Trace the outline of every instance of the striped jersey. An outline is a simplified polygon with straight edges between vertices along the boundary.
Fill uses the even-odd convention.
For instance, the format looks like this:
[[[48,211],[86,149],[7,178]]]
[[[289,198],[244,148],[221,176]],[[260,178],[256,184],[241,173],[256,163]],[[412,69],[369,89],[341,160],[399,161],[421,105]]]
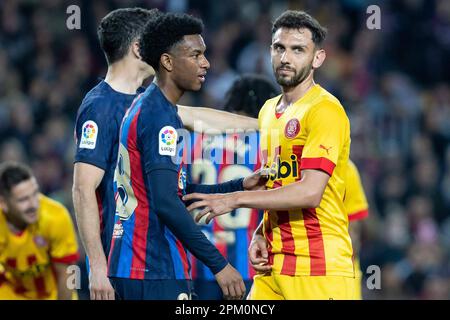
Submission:
[[[185,170],[181,161],[172,159],[178,144],[177,129],[183,128],[183,124],[177,113],[177,107],[171,104],[157,86],[153,82],[146,91],[138,96],[126,113],[120,130],[118,158],[114,178],[114,183],[116,202],[116,212],[110,252],[108,262],[108,276],[135,279],[190,279],[190,267],[186,251],[181,243],[155,213],[158,206],[149,196],[149,188],[146,173],[155,168],[165,168],[178,171],[180,192],[185,189],[186,180]],[[161,181],[160,188],[164,188],[164,181]]]
[[[261,149],[264,166],[270,169],[270,178],[266,185],[269,190],[301,180],[301,170],[312,169],[321,170],[330,176],[321,201],[317,208],[278,211],[272,210],[264,212],[263,230],[269,245],[269,261],[274,273],[286,275],[295,275],[322,276],[329,275],[354,277],[351,240],[348,231],[348,218],[344,205],[346,165],[349,157],[350,141],[350,126],[346,113],[338,100],[319,85],[314,85],[304,96],[290,106],[281,114],[276,113],[276,107],[281,98],[280,96],[267,100],[259,115],[259,123],[261,138]]]
[[[79,260],[78,245],[74,227],[70,214],[63,205],[41,194],[40,196],[37,222],[30,225],[19,234],[13,232],[9,229],[5,215],[0,208],[0,300],[7,299],[57,299],[57,282],[52,263],[73,264]]]

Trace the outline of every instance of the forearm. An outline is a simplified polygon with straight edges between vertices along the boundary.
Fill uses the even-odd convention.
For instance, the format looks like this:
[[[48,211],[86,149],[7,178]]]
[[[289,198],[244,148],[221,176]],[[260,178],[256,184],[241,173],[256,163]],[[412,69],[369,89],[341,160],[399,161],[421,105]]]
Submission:
[[[259,235],[263,235],[263,220],[261,220],[261,221],[256,229],[255,228],[254,235],[252,236]]]
[[[68,265],[62,264],[57,264],[54,268],[56,275],[58,295],[57,296],[58,300],[72,300],[73,296],[73,289],[69,289],[67,281],[68,279],[67,269]]]
[[[73,194],[73,200],[79,234],[87,255],[88,256],[91,269],[106,269],[107,265],[106,254],[103,249],[100,236],[100,226],[99,213],[94,189],[90,191],[80,187],[74,187]]]
[[[215,130],[224,133],[228,130],[250,130],[248,129],[258,130],[258,119],[240,115],[211,108],[201,107],[191,107],[179,105],[178,108],[178,112],[184,124],[188,129],[201,132],[207,130]]]
[[[317,207],[320,202],[316,200],[319,196],[317,191],[304,184],[300,181],[281,188],[273,189],[269,190],[237,192],[233,194],[234,200],[237,208],[245,207],[246,208],[250,208],[274,210],[285,210]]]
[[[152,202],[159,205],[156,208],[156,213],[160,219],[194,256],[205,264],[215,274],[223,269],[228,263],[219,252],[206,237],[194,220],[177,194],[177,173],[166,170],[154,170],[148,174],[148,184]],[[166,181],[166,188],[160,188],[159,181]]]
[[[217,193],[227,193],[239,191],[244,191],[243,184],[244,178],[239,178],[241,179],[236,179],[219,184],[210,185],[198,184],[188,184],[186,190],[187,194],[194,193],[204,193],[208,194]]]

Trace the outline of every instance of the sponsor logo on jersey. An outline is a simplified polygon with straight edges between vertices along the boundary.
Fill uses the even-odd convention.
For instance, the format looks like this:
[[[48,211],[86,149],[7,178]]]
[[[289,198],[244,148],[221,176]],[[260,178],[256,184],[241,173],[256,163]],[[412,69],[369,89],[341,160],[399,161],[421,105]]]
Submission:
[[[98,128],[97,124],[93,121],[89,120],[84,123],[82,127],[81,138],[79,148],[91,149],[95,149],[98,135]]]
[[[294,153],[290,155],[290,161],[281,161],[281,157],[278,155],[274,161],[269,168],[269,177],[272,181],[289,177],[297,178],[299,173],[298,172],[298,166],[297,157]]]
[[[169,126],[165,126],[160,130],[159,135],[159,154],[162,155],[175,156],[176,152],[177,136],[177,132],[173,127]]]
[[[292,139],[296,137],[300,131],[300,124],[298,120],[299,119],[294,118],[294,119],[289,120],[285,128],[285,135],[288,139]]]

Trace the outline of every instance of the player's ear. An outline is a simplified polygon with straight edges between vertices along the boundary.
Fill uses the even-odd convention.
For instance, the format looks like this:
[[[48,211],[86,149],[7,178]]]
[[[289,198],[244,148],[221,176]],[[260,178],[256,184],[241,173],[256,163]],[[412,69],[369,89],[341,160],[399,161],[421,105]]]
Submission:
[[[173,69],[173,61],[171,55],[167,53],[163,53],[160,58],[160,62],[161,66],[169,72],[171,72]]]
[[[140,42],[137,41],[133,42],[131,46],[131,50],[134,56],[140,60],[142,59],[140,54],[139,43]]]
[[[316,69],[320,67],[323,63],[326,57],[326,53],[324,49],[320,48],[321,49],[317,49],[314,54],[314,57],[312,65],[314,69]]]

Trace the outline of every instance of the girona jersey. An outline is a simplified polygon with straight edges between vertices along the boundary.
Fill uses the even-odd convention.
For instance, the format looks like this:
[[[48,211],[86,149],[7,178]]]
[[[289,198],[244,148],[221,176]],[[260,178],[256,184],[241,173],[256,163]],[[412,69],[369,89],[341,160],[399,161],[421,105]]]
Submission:
[[[188,166],[188,176],[192,183],[207,184],[216,184],[247,176],[260,167],[259,150],[259,137],[257,132],[245,134],[239,134],[226,136],[222,135],[207,136],[202,134],[192,133],[191,138],[192,147],[189,151],[193,164]],[[248,260],[248,247],[254,232],[261,219],[261,214],[257,209],[241,208],[229,214],[218,217],[208,224],[201,224],[202,230],[207,237],[218,249],[221,253],[239,272],[245,280],[252,279],[255,273]],[[193,256],[191,256],[192,266],[192,279],[215,280],[214,276],[205,265]]]
[[[346,176],[346,192],[344,200],[344,204],[350,221],[363,220],[368,216],[368,204],[365,193],[363,188],[358,170],[355,164],[350,160],[347,165]]]
[[[325,189],[322,200],[317,208],[283,211],[264,211],[264,232],[269,244],[269,257],[273,272],[286,275],[337,276],[354,276],[351,241],[348,231],[348,218],[343,202],[345,190],[345,171],[349,155],[350,141],[350,128],[349,121],[343,108],[338,100],[319,85],[314,85],[304,96],[293,104],[282,115],[276,114],[276,108],[281,96],[268,100],[260,111],[259,120],[261,139],[261,147],[264,166],[270,169],[270,178],[267,184],[268,189],[277,188],[300,180],[302,170],[311,169],[320,170],[328,174],[330,178]]]
[[[73,224],[67,209],[60,204],[46,197],[41,195],[38,221],[34,224],[30,225],[20,234],[16,234],[10,231],[4,214],[0,211],[0,299],[57,299],[57,283],[52,267],[52,263],[62,263],[69,264],[75,262],[79,259],[77,241]]]

